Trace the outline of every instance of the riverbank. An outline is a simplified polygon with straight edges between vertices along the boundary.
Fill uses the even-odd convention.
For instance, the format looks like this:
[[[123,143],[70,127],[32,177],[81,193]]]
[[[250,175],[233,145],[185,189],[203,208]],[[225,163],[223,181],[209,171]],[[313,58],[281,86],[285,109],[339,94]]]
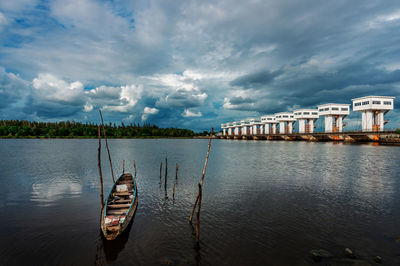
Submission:
[[[84,123],[72,121],[48,122],[44,122],[17,120],[0,120],[0,138],[97,138],[99,125],[92,123]],[[206,135],[208,132],[196,133],[192,130],[188,129],[168,127],[169,128],[161,128],[155,125],[145,124],[132,124],[126,125],[122,122],[119,124],[111,123],[107,123],[102,126],[108,138],[190,138],[199,135]]]

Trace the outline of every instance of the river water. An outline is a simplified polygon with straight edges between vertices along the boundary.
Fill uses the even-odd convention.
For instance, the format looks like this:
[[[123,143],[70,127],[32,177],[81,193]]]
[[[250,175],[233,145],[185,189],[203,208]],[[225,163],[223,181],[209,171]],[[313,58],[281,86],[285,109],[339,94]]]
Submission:
[[[386,265],[400,265],[400,147],[297,142],[213,140],[203,193],[200,242],[196,243],[188,218],[197,192],[209,140],[191,139],[131,139],[109,140],[116,176],[122,173],[122,161],[126,159],[126,169],[133,172],[133,160],[136,160],[139,203],[133,222],[124,235],[115,241],[103,240],[100,229],[100,203],[97,161],[97,139],[17,139],[2,139],[0,143],[0,265],[32,264],[37,265],[248,265],[314,265],[308,254],[311,249],[325,249],[337,257],[344,257],[344,249],[349,246],[358,257],[371,262],[375,256],[380,255]],[[105,196],[112,184],[106,151],[102,149]],[[162,185],[160,181],[160,162],[165,166],[164,157],[168,157],[168,188],[164,192],[164,168]],[[179,164],[178,179],[175,178],[175,163]],[[172,199],[172,185],[176,184],[175,200]]]

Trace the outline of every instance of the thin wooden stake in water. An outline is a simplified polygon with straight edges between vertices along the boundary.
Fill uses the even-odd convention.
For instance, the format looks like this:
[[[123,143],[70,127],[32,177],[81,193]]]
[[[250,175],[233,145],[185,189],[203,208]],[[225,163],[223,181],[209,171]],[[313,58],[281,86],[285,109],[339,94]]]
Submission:
[[[209,138],[208,149],[206,157],[206,159],[202,174],[201,183],[200,183],[202,187],[204,179],[207,166],[209,157],[211,142],[212,137],[213,133],[213,129],[212,127],[211,132]]]
[[[103,211],[104,206],[103,189],[103,182],[101,166],[101,133],[100,126],[98,126],[98,138],[99,142],[98,149],[98,167],[99,171],[100,185],[100,189],[101,207]]]
[[[162,161],[160,164],[160,181],[161,183],[162,175]]]
[[[195,203],[192,209],[189,219],[190,224],[192,224],[193,217],[197,204],[199,199],[199,195],[197,195],[196,198]]]
[[[178,177],[178,164],[176,162],[176,180]]]
[[[167,174],[168,170],[167,163],[167,158],[165,158],[165,182],[164,187],[165,185],[165,191],[167,187]]]
[[[211,132],[209,138],[208,149],[206,157],[205,164],[203,169],[202,176],[200,184],[201,187],[203,184],[204,179],[207,165],[208,164],[209,152],[210,152],[211,140],[213,133],[213,129],[212,127]],[[200,189],[199,192],[197,196],[191,213],[189,217],[189,221],[191,225],[192,224],[193,216],[194,213],[197,205],[199,203],[200,197]]]
[[[175,192],[175,182],[173,185],[173,201],[175,198],[174,199]]]
[[[106,133],[106,131],[104,125],[102,114],[100,108],[99,111],[101,119],[103,132],[106,144],[110,166],[113,182],[115,183],[114,173],[113,172],[113,168],[112,164],[111,157],[109,149],[108,144]]]
[[[198,196],[199,194],[198,206],[196,216],[196,239],[199,240],[200,230],[200,212],[201,208],[202,194],[202,185],[200,184],[198,184],[199,189]]]
[[[136,168],[136,163],[134,159],[134,176],[136,180],[137,173]]]
[[[125,160],[123,160],[123,171],[122,171],[124,175],[125,171]]]

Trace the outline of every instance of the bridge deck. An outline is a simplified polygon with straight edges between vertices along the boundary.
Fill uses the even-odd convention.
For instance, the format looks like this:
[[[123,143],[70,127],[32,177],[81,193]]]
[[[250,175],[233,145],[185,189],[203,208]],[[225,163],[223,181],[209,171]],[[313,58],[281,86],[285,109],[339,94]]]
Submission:
[[[275,140],[308,141],[334,141],[357,142],[375,142],[387,144],[396,144],[400,145],[400,134],[396,131],[392,130],[388,131],[377,131],[363,132],[359,131],[337,132],[326,132],[304,133],[280,134],[263,134],[249,135],[251,134],[243,135],[233,135],[219,136],[219,138],[226,139],[233,139],[256,140]]]

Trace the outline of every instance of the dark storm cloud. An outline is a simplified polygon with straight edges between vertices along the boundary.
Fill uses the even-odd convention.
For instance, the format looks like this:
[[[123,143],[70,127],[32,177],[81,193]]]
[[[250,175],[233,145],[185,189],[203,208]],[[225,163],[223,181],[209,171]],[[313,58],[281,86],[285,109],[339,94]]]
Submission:
[[[233,80],[229,83],[232,86],[239,86],[245,88],[251,88],[266,85],[270,83],[274,80],[274,78],[282,74],[282,71],[276,71],[272,72],[266,71],[262,71],[254,73],[253,73],[241,76]]]
[[[311,73],[277,84],[277,89],[273,91],[273,95],[280,97],[286,100],[288,105],[313,106],[326,102],[339,102],[350,103],[353,98],[370,95],[380,95],[395,96],[399,94],[396,83],[400,82],[400,70],[390,71],[385,70],[367,62],[356,62],[339,67],[332,73]]]
[[[0,67],[0,109],[8,107],[19,100],[23,98],[21,94],[25,92],[28,87],[28,83],[23,80],[18,76],[12,73],[6,72],[4,68]]]
[[[231,98],[230,97],[229,101],[231,104],[236,105],[246,103],[251,103],[255,102],[255,100],[250,98],[245,98],[241,96],[235,96]]]
[[[254,96],[251,98],[245,98],[241,96],[233,96],[228,99],[233,106],[229,109],[255,111],[265,113],[272,113],[291,110],[300,107],[314,107],[319,104],[330,102],[347,103],[351,103],[351,99],[363,96],[372,95],[398,96],[400,92],[399,88],[400,80],[400,70],[391,71],[365,61],[360,61],[339,66],[333,71],[322,72],[314,69],[285,76],[283,74],[282,79],[273,82],[267,81],[264,85],[252,90],[248,94]],[[247,89],[247,83],[243,83],[243,89]],[[254,74],[249,74],[244,77],[250,77]],[[253,75],[258,75],[258,72]]]
[[[77,114],[83,109],[81,105],[75,106],[68,103],[61,103],[44,101],[42,102],[38,102],[33,99],[29,96],[28,101],[29,104],[25,107],[23,111],[27,114],[34,114],[38,117],[43,118],[62,118],[60,119],[71,117]]]

